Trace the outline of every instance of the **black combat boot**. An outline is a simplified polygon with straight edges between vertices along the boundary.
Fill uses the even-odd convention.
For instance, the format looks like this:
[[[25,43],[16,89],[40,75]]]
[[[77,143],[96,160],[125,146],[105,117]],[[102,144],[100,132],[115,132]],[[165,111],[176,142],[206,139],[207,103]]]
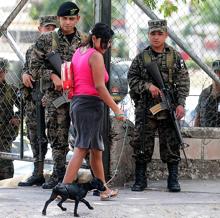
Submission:
[[[61,181],[63,180],[59,181],[58,177],[54,174],[52,174],[48,180],[48,181],[43,184],[42,187],[44,189],[52,189],[54,187],[60,182],[63,182]]]
[[[35,175],[30,176],[25,182],[20,182],[19,181],[18,186],[32,186],[36,185],[37,186],[41,186],[45,181],[45,179],[43,175],[41,176]]]
[[[24,182],[20,182],[19,181],[18,186],[32,186],[36,185],[37,186],[41,186],[45,181],[45,179],[43,175],[43,169],[44,163],[42,162],[35,162],[34,165],[34,170],[32,174],[32,176],[31,176]]]
[[[13,177],[14,173],[14,166],[12,161],[11,160],[7,160],[1,159],[0,162],[0,180],[8,179]]]
[[[169,172],[167,183],[167,188],[168,188],[170,192],[180,192],[181,190],[180,185],[178,181],[178,164],[176,163],[169,163],[167,164],[168,168],[168,172]]]
[[[62,183],[64,177],[65,171],[65,167],[61,169],[53,169],[53,172],[48,181],[43,184],[42,187],[44,189],[51,189],[57,185],[58,183]]]
[[[140,162],[136,161],[135,172],[135,182],[133,186],[131,188],[132,191],[142,191],[147,187],[147,183],[145,174],[146,170],[146,163],[142,162]]]

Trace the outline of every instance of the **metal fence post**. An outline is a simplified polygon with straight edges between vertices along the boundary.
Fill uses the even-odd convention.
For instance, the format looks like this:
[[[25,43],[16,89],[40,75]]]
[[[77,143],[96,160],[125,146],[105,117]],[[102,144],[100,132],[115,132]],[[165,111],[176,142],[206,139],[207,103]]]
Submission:
[[[21,0],[17,5],[10,15],[8,17],[1,27],[0,28],[0,37],[2,33],[2,32],[6,30],[7,30],[8,27],[12,22],[15,18],[25,5],[28,1],[29,0]]]
[[[106,179],[107,179],[111,176],[109,175],[110,157],[110,152],[109,139],[110,125],[109,108],[106,106],[105,105],[104,111],[103,130],[103,138],[105,146],[105,150],[103,155],[103,159],[105,174]],[[111,25],[111,0],[102,0],[101,3],[101,22],[108,24],[110,27]],[[109,73],[109,77],[111,77],[110,70],[111,51],[109,50],[105,53],[104,58],[106,68]],[[109,90],[109,82],[107,86]]]
[[[95,20],[94,18],[95,22],[95,23],[100,22],[101,18],[101,0],[94,0],[94,14]]]

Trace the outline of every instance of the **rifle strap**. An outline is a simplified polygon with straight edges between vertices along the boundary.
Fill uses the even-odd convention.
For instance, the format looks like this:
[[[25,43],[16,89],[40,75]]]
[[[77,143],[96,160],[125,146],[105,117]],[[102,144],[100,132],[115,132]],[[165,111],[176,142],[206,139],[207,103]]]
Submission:
[[[52,49],[53,51],[57,50],[60,46],[58,35],[58,29],[55,29],[52,33]]]
[[[170,53],[169,51],[166,55],[166,65],[168,69],[168,76],[170,84],[174,83],[173,82],[173,74],[174,58],[174,51],[170,46]]]
[[[145,66],[150,63],[152,62],[151,57],[146,49],[145,51],[144,49],[143,54],[144,66]]]

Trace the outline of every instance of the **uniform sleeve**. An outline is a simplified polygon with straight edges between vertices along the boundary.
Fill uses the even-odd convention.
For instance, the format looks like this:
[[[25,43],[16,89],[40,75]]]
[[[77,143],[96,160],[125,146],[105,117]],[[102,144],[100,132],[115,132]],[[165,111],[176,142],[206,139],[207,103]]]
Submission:
[[[132,92],[140,95],[149,88],[150,84],[152,84],[151,81],[146,82],[146,78],[143,77],[143,72],[147,70],[144,69],[143,61],[141,55],[142,54],[138,54],[133,60],[128,72],[128,82],[131,93]]]
[[[25,57],[25,61],[22,71],[22,75],[25,74],[31,74],[29,73],[30,61],[31,56],[32,48],[31,46],[26,52]]]
[[[51,69],[49,64],[47,60],[46,59],[46,55],[51,52],[52,48],[52,35],[48,33],[49,34],[43,34],[39,37],[34,45],[31,53],[30,64],[30,73],[32,76],[34,80],[40,80],[38,79],[43,78],[46,80],[50,80],[51,73],[54,71]]]
[[[190,83],[189,74],[186,65],[184,61],[179,53],[177,53],[177,57],[175,73],[176,75],[176,81],[173,82],[176,84],[176,88],[177,104],[180,105],[185,106],[186,97],[189,95]]]

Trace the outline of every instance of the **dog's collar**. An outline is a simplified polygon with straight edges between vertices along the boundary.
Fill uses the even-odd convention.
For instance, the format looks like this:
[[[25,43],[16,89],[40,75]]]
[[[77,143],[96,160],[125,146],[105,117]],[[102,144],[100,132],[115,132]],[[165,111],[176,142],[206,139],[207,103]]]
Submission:
[[[67,197],[69,198],[69,193],[67,188],[65,184],[64,186],[67,193]]]

